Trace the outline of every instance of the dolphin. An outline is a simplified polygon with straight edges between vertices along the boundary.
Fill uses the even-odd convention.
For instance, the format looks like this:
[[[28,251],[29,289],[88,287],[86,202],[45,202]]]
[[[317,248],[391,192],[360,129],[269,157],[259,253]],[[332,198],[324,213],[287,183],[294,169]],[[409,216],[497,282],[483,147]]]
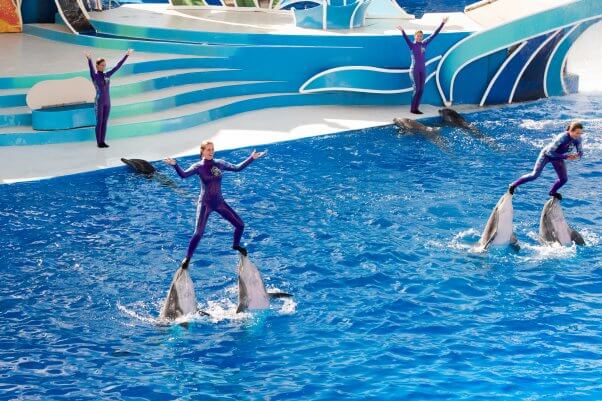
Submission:
[[[447,151],[447,146],[445,142],[439,133],[440,129],[439,128],[431,127],[425,125],[415,120],[407,118],[394,118],[393,122],[397,128],[399,133],[408,133],[406,134],[421,133],[428,140],[430,141],[442,150]]]
[[[545,204],[541,214],[540,221],[539,237],[541,242],[545,244],[558,243],[564,246],[570,245],[574,242],[578,245],[585,245],[585,242],[582,236],[568,225],[565,219],[563,211],[560,205],[560,201],[552,196]]]
[[[152,176],[156,171],[155,167],[150,163],[148,161],[140,159],[129,159],[121,158],[121,161],[133,169],[138,173]]]
[[[438,110],[439,115],[444,122],[448,124],[473,131],[477,130],[475,126],[469,123],[458,113],[454,110],[449,108],[444,108]]]
[[[499,199],[488,220],[476,248],[479,251],[483,251],[492,245],[496,246],[511,245],[517,252],[520,248],[513,230],[513,213],[512,196],[510,193],[506,193]]]
[[[439,129],[437,128],[427,126],[415,120],[407,118],[394,118],[393,123],[401,130],[413,132],[420,132],[424,133],[439,132]]]
[[[198,310],[196,297],[194,289],[194,285],[190,276],[188,269],[179,268],[176,272],[170,286],[163,306],[160,313],[160,319],[167,320],[174,320],[186,315],[197,313]]]
[[[238,266],[238,276],[239,298],[236,313],[243,312],[247,310],[258,310],[269,308],[270,298],[285,298],[292,297],[291,293],[275,292],[268,293],[266,289],[258,269],[250,260],[248,256],[240,255],[240,260]]]
[[[462,128],[468,130],[471,135],[475,138],[480,140],[486,143],[497,150],[501,150],[500,145],[491,138],[480,132],[478,128],[472,124],[468,122],[458,113],[454,110],[449,108],[443,108],[438,111],[439,115],[444,122],[450,125]]]
[[[144,175],[146,178],[151,179],[171,189],[180,195],[196,200],[195,196],[187,192],[168,176],[156,170],[156,168],[148,161],[141,159],[129,159],[121,158],[122,162],[133,169],[137,173]]]

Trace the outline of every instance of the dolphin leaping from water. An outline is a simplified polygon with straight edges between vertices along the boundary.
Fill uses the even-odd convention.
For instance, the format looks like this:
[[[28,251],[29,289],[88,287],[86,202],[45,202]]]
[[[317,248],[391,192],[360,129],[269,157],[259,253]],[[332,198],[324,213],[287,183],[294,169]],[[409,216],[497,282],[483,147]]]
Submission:
[[[268,293],[266,289],[258,269],[250,260],[248,256],[240,255],[240,259],[238,267],[238,276],[239,298],[238,305],[236,313],[243,312],[247,310],[255,310],[268,309],[271,298],[279,298],[292,297],[292,295],[281,292],[276,292]]]
[[[578,245],[585,245],[585,242],[582,236],[576,231],[569,226],[565,219],[563,211],[560,205],[560,201],[555,198],[550,198],[545,204],[541,214],[539,234],[540,240],[543,244],[558,243],[564,246],[570,245],[574,242]]]
[[[487,222],[480,239],[475,249],[479,251],[484,251],[492,245],[497,246],[511,245],[517,252],[520,248],[513,230],[513,214],[512,195],[507,193],[500,198],[492,212]]]

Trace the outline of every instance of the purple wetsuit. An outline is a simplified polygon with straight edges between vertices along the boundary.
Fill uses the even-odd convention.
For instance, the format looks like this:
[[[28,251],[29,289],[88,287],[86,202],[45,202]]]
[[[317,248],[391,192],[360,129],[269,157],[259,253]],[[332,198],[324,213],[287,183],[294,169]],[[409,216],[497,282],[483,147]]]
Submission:
[[[173,167],[181,178],[187,178],[194,175],[198,175],[202,183],[202,189],[197,206],[195,231],[190,241],[187,252],[186,257],[190,260],[202,237],[209,216],[212,211],[215,211],[232,224],[235,229],[234,233],[233,246],[239,246],[244,228],[244,224],[242,220],[230,206],[225,201],[222,196],[221,185],[223,171],[240,171],[247,167],[254,159],[250,157],[238,165],[234,165],[223,160],[216,159],[210,160],[204,159],[199,162],[194,164],[184,171],[177,164]]]
[[[574,139],[570,137],[569,132],[565,132],[557,136],[554,141],[546,146],[541,150],[532,172],[521,177],[510,185],[517,187],[527,182],[533,181],[539,177],[543,169],[547,163],[551,163],[557,174],[558,178],[554,183],[549,193],[553,197],[561,187],[566,183],[568,179],[566,166],[564,161],[574,146],[576,148],[578,156],[581,158],[583,154],[582,149],[582,143],[581,139]]]
[[[412,99],[411,110],[413,112],[419,111],[418,110],[423,92],[426,79],[426,68],[425,55],[428,44],[434,39],[444,26],[443,21],[438,28],[426,39],[421,42],[416,43],[411,41],[403,29],[402,32],[403,36],[411,52],[412,63],[410,69],[410,76],[413,82],[414,89],[415,93]]]
[[[107,72],[96,72],[91,61],[92,60],[88,59],[88,64],[92,81],[96,89],[95,109],[96,111],[96,136],[97,144],[103,144],[105,140],[107,125],[111,106],[109,89],[110,85],[110,77],[119,70],[129,55],[126,54],[118,63],[116,66]]]

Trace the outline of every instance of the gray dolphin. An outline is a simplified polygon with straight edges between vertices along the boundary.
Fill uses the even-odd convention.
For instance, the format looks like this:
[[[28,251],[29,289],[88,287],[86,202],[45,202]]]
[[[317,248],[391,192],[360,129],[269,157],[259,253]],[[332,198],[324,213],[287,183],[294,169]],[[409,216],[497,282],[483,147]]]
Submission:
[[[145,160],[139,159],[129,159],[121,158],[121,161],[133,169],[137,172],[142,174],[153,175],[156,171],[155,167],[152,164]]]
[[[585,245],[585,242],[582,236],[576,231],[569,226],[565,219],[563,211],[560,205],[560,201],[555,198],[550,198],[545,204],[541,214],[540,221],[539,237],[541,242],[545,244],[554,243],[558,243],[564,246],[570,245],[574,242],[578,245]]]
[[[394,125],[398,128],[398,132],[408,134],[418,133],[423,134],[424,137],[442,150],[447,151],[447,145],[444,140],[443,137],[439,134],[440,130],[439,128],[431,127],[425,125],[415,120],[407,118],[393,118]]]
[[[469,123],[458,113],[454,110],[449,108],[442,108],[444,109],[439,109],[438,113],[444,122],[448,124],[473,131],[477,130],[475,126]]]
[[[238,276],[239,298],[238,305],[236,313],[243,312],[247,310],[253,310],[268,309],[271,298],[278,298],[293,297],[290,293],[276,292],[268,293],[266,289],[258,269],[250,260],[248,256],[240,255],[240,259],[238,267]]]
[[[398,128],[405,131],[414,132],[428,133],[439,132],[439,128],[430,127],[423,124],[415,120],[407,118],[394,118],[393,122],[396,126]]]
[[[159,183],[164,186],[168,187],[180,195],[196,200],[197,198],[183,189],[174,181],[168,176],[157,171],[155,167],[148,161],[141,159],[129,159],[121,158],[122,162],[133,169],[137,173],[141,174]]]
[[[482,133],[476,126],[466,121],[463,116],[458,113],[454,110],[449,108],[443,108],[438,111],[441,118],[447,124],[465,129],[469,132],[471,136],[482,141],[486,143],[497,150],[501,150],[500,145],[491,138]]]
[[[160,313],[160,318],[166,320],[174,320],[183,316],[196,313],[198,310],[196,297],[194,289],[194,285],[190,276],[188,269],[179,268],[176,272],[170,286],[163,306]]]
[[[500,198],[492,212],[487,222],[480,239],[475,249],[478,251],[485,251],[490,245],[498,246],[511,245],[517,252],[520,248],[513,230],[513,215],[512,194],[506,193]]]

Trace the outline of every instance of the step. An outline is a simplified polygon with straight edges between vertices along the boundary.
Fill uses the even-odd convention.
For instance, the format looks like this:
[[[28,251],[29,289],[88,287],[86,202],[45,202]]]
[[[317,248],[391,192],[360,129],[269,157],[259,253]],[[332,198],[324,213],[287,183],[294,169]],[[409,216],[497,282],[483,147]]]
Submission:
[[[264,93],[254,94],[250,94],[246,96],[221,96],[217,99],[206,99],[174,107],[165,108],[158,112],[142,113],[125,117],[112,118],[109,122],[109,126],[116,125],[155,121],[159,121],[165,119],[181,117],[229,103],[230,99],[234,99],[250,97],[257,95],[261,96]],[[274,84],[267,89],[272,91],[277,90],[282,90],[288,87],[285,82],[259,81],[245,81],[241,82],[224,82],[192,85],[200,88],[196,90],[200,92],[207,89],[215,89],[225,87],[231,87],[265,83],[266,85]],[[166,99],[179,95],[183,95],[191,93],[193,91],[184,91],[173,95],[144,101],[144,95],[149,96],[149,94],[143,94],[138,97],[136,102],[119,105],[112,103],[112,113],[115,114],[119,113],[119,108],[126,106],[133,106],[138,109],[144,109],[146,103],[151,103]],[[46,132],[44,131],[33,131],[31,125],[22,125],[20,126],[0,126],[0,134]],[[165,91],[176,91],[180,88],[169,88]]]
[[[163,99],[181,94],[188,93],[205,89],[239,85],[262,82],[264,81],[219,81],[217,82],[208,82],[176,86],[155,90],[145,92],[128,96],[120,97],[112,101],[112,106],[118,106],[137,103],[154,101]]]
[[[152,86],[152,82],[160,82],[166,79],[173,80],[172,85],[176,87],[178,78],[185,81],[191,74],[208,72],[237,71],[235,70],[220,68],[189,68],[185,69],[167,70],[129,75],[122,77],[117,76],[112,79],[112,86],[113,92],[118,92],[112,96],[115,98],[121,97],[118,91],[127,91],[128,87],[136,86],[136,84],[148,86]],[[26,96],[28,89],[13,89],[11,90],[0,90],[0,114],[9,114],[6,110],[9,107],[1,107],[1,97],[5,95],[8,96],[21,95]],[[22,105],[25,106],[25,98]]]

